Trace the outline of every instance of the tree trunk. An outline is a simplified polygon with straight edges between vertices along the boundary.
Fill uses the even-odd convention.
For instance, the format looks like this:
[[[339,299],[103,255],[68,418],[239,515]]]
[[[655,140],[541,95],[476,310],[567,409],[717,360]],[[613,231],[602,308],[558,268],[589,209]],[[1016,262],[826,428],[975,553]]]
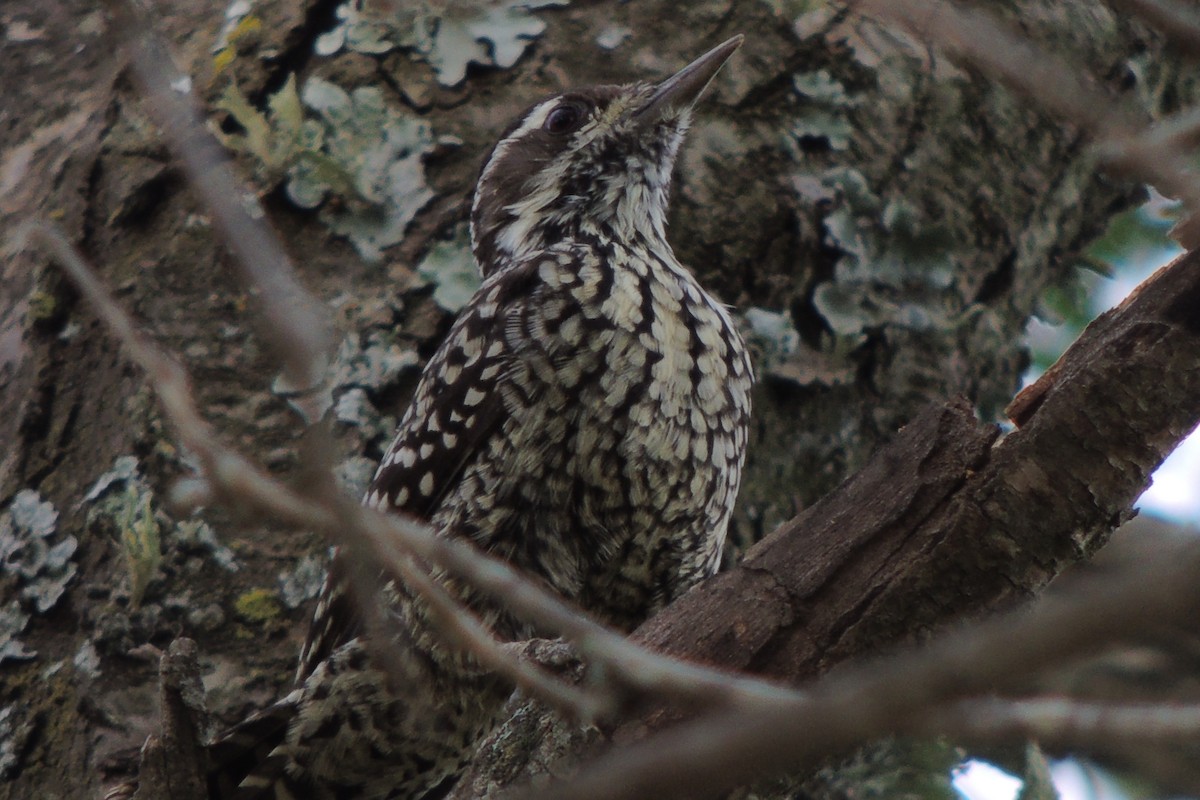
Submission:
[[[1021,336],[1046,289],[1073,280],[1082,251],[1137,194],[1135,187],[1099,173],[1081,134],[1016,94],[900,32],[827,4],[801,14],[786,3],[580,3],[519,13],[524,37],[494,30],[522,55],[512,68],[472,65],[457,85],[412,52],[312,54],[316,38],[334,27],[336,3],[277,0],[256,5],[230,67],[215,76],[213,52],[225,5],[159,1],[153,15],[216,121],[237,130],[213,105],[231,78],[259,106],[282,89],[289,74],[321,77],[346,89],[373,85],[401,116],[426,121],[441,142],[427,146],[422,167],[432,198],[378,263],[367,263],[346,239],[331,232],[325,215],[299,210],[280,189],[280,177],[249,156],[238,161],[287,241],[308,286],[335,309],[343,334],[379,344],[394,362],[387,378],[366,386],[371,424],[342,426],[345,456],[378,459],[417,373],[451,319],[443,298],[416,273],[427,253],[461,229],[480,158],[513,116],[539,96],[575,85],[660,78],[729,35],[744,33],[747,41],[716,81],[688,139],[676,177],[670,237],[682,262],[744,318],[759,353],[752,442],[728,559],[828,493],[928,404],[962,394],[984,420],[996,420],[1029,363]],[[8,118],[0,160],[0,207],[8,233],[0,304],[0,499],[33,488],[59,512],[50,544],[77,539],[69,570],[51,571],[67,592],[41,611],[24,578],[5,561],[3,611],[31,616],[3,630],[36,656],[0,656],[0,796],[85,798],[122,771],[154,723],[157,668],[141,645],[162,647],[179,634],[197,639],[214,715],[229,724],[283,691],[310,612],[277,587],[303,556],[324,553],[324,542],[219,508],[202,513],[217,542],[172,515],[165,492],[189,466],[151,400],[145,379],[39,253],[18,250],[11,226],[32,215],[59,220],[153,337],[176,352],[191,370],[202,406],[224,437],[285,476],[297,470],[300,422],[270,384],[279,367],[256,333],[254,299],[231,281],[227,255],[165,150],[121,64],[103,14],[76,0],[52,8],[5,9],[7,38],[0,52]],[[1140,25],[1101,6],[1028,0],[1001,9],[1027,36],[1079,64],[1118,102],[1157,118],[1194,98],[1171,53]],[[140,473],[110,480],[143,500],[138,519],[162,536],[161,564],[126,542],[134,519],[106,509],[120,491],[87,498],[90,488],[128,454]],[[879,651],[906,635],[903,621],[877,628],[856,652]],[[969,587],[941,586],[941,603],[979,613]],[[151,561],[152,576],[140,605],[129,575]],[[439,31],[483,13],[451,4]],[[498,37],[477,60],[504,61]],[[1080,543],[1081,558],[1104,542],[1099,532]]]

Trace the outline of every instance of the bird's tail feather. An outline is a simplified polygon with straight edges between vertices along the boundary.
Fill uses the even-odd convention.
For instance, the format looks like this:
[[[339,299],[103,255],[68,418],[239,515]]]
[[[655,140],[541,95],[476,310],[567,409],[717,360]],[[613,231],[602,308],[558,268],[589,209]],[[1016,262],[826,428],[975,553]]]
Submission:
[[[208,779],[210,796],[219,800],[287,800],[301,796],[290,784],[285,768],[287,760],[284,748],[288,727],[297,714],[300,693],[296,690],[267,708],[251,716],[218,738],[209,748],[210,768]]]

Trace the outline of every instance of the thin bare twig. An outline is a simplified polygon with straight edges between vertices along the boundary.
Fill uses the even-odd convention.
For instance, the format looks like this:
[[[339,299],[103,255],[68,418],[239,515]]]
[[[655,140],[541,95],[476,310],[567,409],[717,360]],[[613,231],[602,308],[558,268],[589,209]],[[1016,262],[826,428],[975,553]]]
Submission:
[[[282,523],[321,532],[334,541],[361,545],[391,574],[414,580],[413,589],[428,585],[429,578],[413,568],[412,557],[431,563],[474,585],[534,625],[572,641],[589,663],[601,666],[613,692],[648,695],[705,707],[770,708],[783,698],[795,698],[797,693],[771,684],[673,660],[634,645],[625,636],[604,627],[523,576],[509,564],[485,554],[466,541],[435,535],[430,527],[407,517],[381,513],[354,503],[321,501],[322,492],[301,494],[265,473],[262,469],[222,443],[196,409],[185,370],[144,337],[60,231],[48,224],[35,224],[29,233],[51,252],[137,362],[146,370],[185,446],[195,454],[215,496],[228,503],[250,507]],[[481,645],[480,654],[524,686],[527,668],[504,651]],[[596,712],[595,700],[582,701],[574,712],[584,717]],[[467,618],[456,621],[463,635],[475,628]],[[558,704],[567,694],[553,692],[543,699]],[[537,692],[537,685],[525,685],[528,690]],[[443,607],[436,595],[430,601]]]
[[[249,504],[279,520],[301,527],[311,526],[334,537],[345,528],[351,537],[366,526],[358,516],[361,507],[338,496],[332,482],[312,493],[325,501],[309,502],[237,454],[221,446],[213,430],[196,409],[185,370],[144,337],[60,230],[49,224],[33,224],[27,232],[52,254],[136,361],[147,371],[170,419],[175,424],[185,445],[197,455],[208,484],[221,499],[240,505]],[[461,607],[399,548],[389,549],[387,568],[425,598],[454,641],[476,656],[480,661],[552,706],[583,719],[593,718],[604,707],[595,696],[558,681],[537,667],[510,654],[470,612]],[[409,538],[433,537],[428,528],[413,526]],[[374,596],[360,598],[363,609],[373,608]],[[328,470],[316,469],[310,471],[328,475]],[[386,539],[387,531],[378,534]]]
[[[571,641],[590,664],[601,665],[613,689],[706,707],[743,708],[772,708],[780,699],[797,697],[796,692],[772,684],[667,658],[630,642],[627,637],[602,625],[526,578],[506,562],[484,554],[468,542],[452,537],[433,536],[427,527],[410,519],[383,514],[364,507],[356,509],[349,527],[364,537],[374,555],[390,568],[409,553],[445,569],[505,604],[513,613],[541,629]]]
[[[601,692],[584,690],[563,682],[534,663],[518,658],[505,647],[470,609],[451,596],[444,586],[430,576],[428,568],[400,551],[382,572],[375,561],[358,555],[362,549],[358,526],[352,525],[337,543],[343,547],[354,575],[348,585],[371,636],[369,645],[377,650],[378,664],[385,670],[405,660],[390,651],[395,647],[395,621],[387,616],[379,602],[386,580],[400,579],[406,587],[424,600],[439,629],[451,644],[472,655],[483,665],[512,681],[516,686],[564,714],[583,720],[593,720],[609,706]],[[333,477],[331,456],[334,450],[327,421],[310,427],[305,443],[306,484],[313,495],[341,520],[356,520],[363,506],[342,495]]]
[[[466,542],[435,535],[426,525],[349,503],[333,504],[302,496],[219,443],[194,406],[185,371],[144,338],[61,234],[45,225],[32,231],[54,254],[138,362],[147,369],[184,444],[196,453],[217,497],[240,502],[287,524],[360,539],[383,567],[420,587],[432,581],[413,564],[414,556],[469,581],[533,623],[573,640],[587,656],[619,677],[617,684],[708,709],[704,717],[604,758],[584,770],[579,783],[555,788],[555,797],[623,797],[692,795],[737,782],[742,776],[795,765],[916,724],[919,714],[946,702],[992,688],[1011,675],[1061,662],[1114,637],[1139,631],[1147,616],[1165,620],[1196,612],[1195,587],[1200,574],[1200,551],[1187,547],[1146,565],[1157,578],[1106,576],[1104,586],[1047,605],[1031,616],[1015,615],[947,639],[923,651],[837,674],[803,693],[676,662],[644,650],[581,615],[518,574],[510,565],[482,554]],[[526,680],[497,650],[494,664],[516,680]]]
[[[956,741],[1007,741],[1031,739],[1046,743],[1111,747],[1130,742],[1141,743],[1165,740],[1194,739],[1200,735],[1200,705],[1132,704],[1090,702],[1063,697],[1013,700],[995,698],[970,700],[933,712],[921,722],[917,729],[930,735],[948,735]]]
[[[575,719],[590,722],[608,713],[613,707],[612,695],[595,689],[581,689],[556,678],[534,663],[518,658],[469,610],[456,601],[441,584],[432,578],[427,570],[399,548],[390,552],[385,562],[388,577],[399,577],[407,588],[426,601],[439,630],[451,644],[474,656],[481,665],[507,678],[522,690]],[[358,606],[362,609],[374,634],[372,642],[390,642],[389,625],[395,624],[370,611],[378,607],[377,598],[382,588],[381,580],[351,581]],[[351,521],[350,530],[357,533],[367,526],[357,518],[363,507],[347,499],[338,498],[343,518]],[[359,573],[368,578],[376,571],[366,565],[366,559],[356,559]]]
[[[226,152],[204,125],[190,100],[190,79],[176,68],[156,30],[145,22],[145,12],[131,0],[108,0],[106,5],[118,24],[113,26],[129,56],[132,70],[144,93],[148,112],[162,129],[174,155],[182,165],[190,184],[210,210],[215,227],[234,255],[245,284],[260,288],[259,299],[263,309],[262,333],[281,356],[287,378],[296,387],[307,388],[318,383],[324,374],[331,345],[332,323],[322,307],[302,288],[291,262],[273,229],[262,222],[263,209],[232,173]]]
[[[701,797],[752,778],[804,766],[862,743],[918,727],[923,714],[955,699],[986,692],[1030,671],[1047,668],[1091,651],[1104,642],[1143,631],[1146,619],[1189,619],[1200,609],[1200,546],[1189,544],[1166,553],[1124,576],[1108,576],[1065,597],[1047,601],[1031,612],[1014,613],[943,638],[924,649],[838,672],[814,684],[803,698],[783,699],[773,708],[750,712],[713,713],[597,759],[571,781],[534,796],[576,800],[619,800],[646,797]]]
[[[1143,134],[1142,139],[1147,147],[1154,149],[1163,148],[1171,148],[1178,151],[1195,149],[1200,142],[1200,109],[1188,109],[1162,119]]]
[[[1195,9],[1171,0],[1108,0],[1109,5],[1122,7],[1135,13],[1162,32],[1185,53],[1194,54],[1200,51],[1200,18]]]

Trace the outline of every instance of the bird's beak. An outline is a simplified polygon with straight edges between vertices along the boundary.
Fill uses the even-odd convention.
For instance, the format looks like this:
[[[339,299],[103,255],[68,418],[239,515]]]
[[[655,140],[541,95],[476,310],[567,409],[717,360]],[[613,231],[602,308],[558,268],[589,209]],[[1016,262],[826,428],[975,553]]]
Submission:
[[[650,124],[694,105],[717,73],[734,52],[741,46],[744,36],[739,34],[714,48],[695,60],[671,77],[659,84],[646,102],[633,112],[632,118],[644,124]]]

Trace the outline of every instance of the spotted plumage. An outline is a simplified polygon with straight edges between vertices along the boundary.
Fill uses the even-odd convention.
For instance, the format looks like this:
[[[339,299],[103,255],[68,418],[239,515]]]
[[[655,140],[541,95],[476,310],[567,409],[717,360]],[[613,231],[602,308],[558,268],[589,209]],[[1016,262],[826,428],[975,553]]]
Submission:
[[[553,97],[532,106],[500,139],[481,172],[471,216],[474,251],[484,280],[426,369],[364,502],[427,520],[443,535],[465,536],[490,554],[506,559],[610,624],[628,630],[715,569],[740,481],[750,405],[751,365],[731,317],[675,258],[664,234],[671,172],[695,102],[741,38],[723,44],[661,84],[596,87]],[[219,773],[254,741],[274,744],[241,778],[243,797],[416,798],[454,776],[493,721],[510,687],[444,643],[421,601],[393,583],[380,601],[396,625],[386,672],[376,667],[340,564],[335,562],[316,612],[292,694],[214,749]],[[506,640],[527,637],[531,632],[500,605],[441,575],[449,589]]]

